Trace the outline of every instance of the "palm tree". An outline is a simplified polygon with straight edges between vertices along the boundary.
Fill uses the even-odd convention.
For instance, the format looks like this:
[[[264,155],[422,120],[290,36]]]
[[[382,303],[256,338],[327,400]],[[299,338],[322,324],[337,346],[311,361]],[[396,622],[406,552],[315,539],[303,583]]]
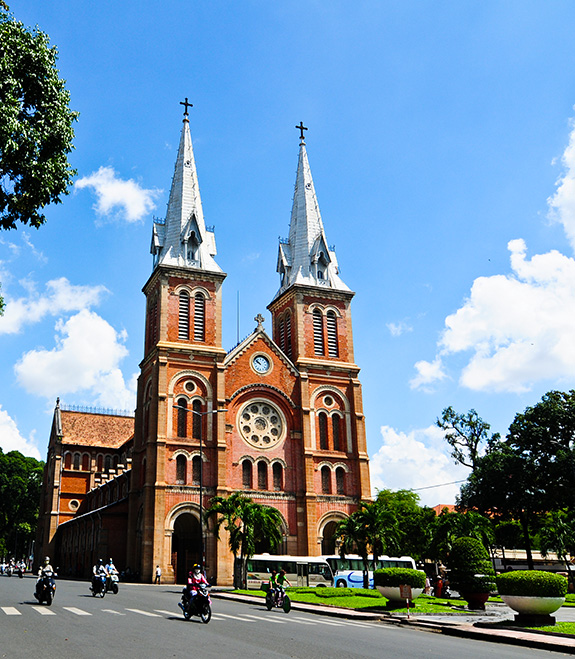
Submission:
[[[246,566],[248,558],[254,555],[257,542],[265,540],[273,547],[277,547],[282,541],[282,517],[278,510],[255,502],[249,497],[241,493],[237,492],[226,497],[216,496],[211,499],[210,506],[205,514],[206,521],[214,517],[214,534],[218,540],[221,527],[230,534],[228,541],[230,549],[234,556],[234,588],[246,587]]]

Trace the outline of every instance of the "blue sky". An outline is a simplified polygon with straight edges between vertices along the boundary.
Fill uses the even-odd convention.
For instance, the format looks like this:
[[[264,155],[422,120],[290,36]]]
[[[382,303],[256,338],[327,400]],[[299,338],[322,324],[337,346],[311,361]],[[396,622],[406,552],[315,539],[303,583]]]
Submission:
[[[361,367],[373,487],[422,488],[466,478],[467,469],[454,465],[434,421],[449,404],[463,413],[472,407],[502,435],[517,412],[537,402],[547,390],[573,388],[575,372],[575,94],[574,3],[554,1],[401,2],[284,0],[119,2],[13,0],[11,10],[27,25],[38,24],[59,48],[59,66],[80,116],[71,160],[78,173],[74,192],[47,211],[48,223],[38,231],[25,228],[0,234],[0,282],[8,306],[0,325],[0,446],[45,458],[54,402],[133,409],[136,376],[143,349],[144,298],[141,289],[151,271],[151,217],[164,215],[180,132],[184,96],[194,104],[190,118],[206,224],[215,224],[219,264],[229,274],[224,286],[224,348],[236,343],[236,298],[240,292],[240,338],[252,331],[256,313],[264,313],[280,282],[275,271],[279,236],[287,236],[298,151],[298,122],[305,122],[308,154],[328,241],[335,244],[343,281],[356,292],[353,309],[356,361]],[[424,504],[453,503],[458,485],[418,491]]]

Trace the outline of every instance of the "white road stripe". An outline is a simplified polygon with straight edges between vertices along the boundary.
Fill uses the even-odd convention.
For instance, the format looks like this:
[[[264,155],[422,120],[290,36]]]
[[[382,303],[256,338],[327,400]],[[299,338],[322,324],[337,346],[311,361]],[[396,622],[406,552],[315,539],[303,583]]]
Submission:
[[[14,607],[0,607],[3,612],[7,615],[22,615],[20,611]]]
[[[284,624],[288,621],[286,620],[281,620],[276,618],[268,617],[256,616],[248,614],[244,614],[246,617],[253,618],[258,621],[259,621],[263,622],[265,619],[265,622],[271,622],[277,624]]]
[[[126,614],[115,610],[109,609],[102,609],[103,612],[107,612],[108,613],[117,615],[121,616],[125,616]]]
[[[295,622],[299,624],[310,625],[315,625],[318,623],[311,621],[310,621],[300,618],[295,617],[291,617],[290,619]]]
[[[82,610],[75,607],[63,607],[63,610],[64,609],[79,616],[91,616],[92,614],[88,612]]]
[[[254,623],[257,621],[253,620],[245,618],[246,617],[227,615],[229,614],[218,613],[219,616],[224,616],[222,617],[241,621],[245,622]],[[260,620],[259,617],[258,620]]]
[[[371,628],[373,625],[373,623],[367,623],[358,621],[348,620],[343,620],[342,619],[341,624],[345,625],[358,627],[365,628]]]
[[[179,612],[180,616],[182,613],[181,609],[178,609],[178,611],[157,610],[153,610],[157,613],[172,616],[177,615]]]
[[[31,608],[36,611],[41,615],[56,615],[56,613],[50,609],[39,606],[32,606]]]
[[[150,617],[161,617],[161,616],[155,613],[153,613],[137,609],[126,608],[126,610],[131,612],[138,613],[138,614]]]

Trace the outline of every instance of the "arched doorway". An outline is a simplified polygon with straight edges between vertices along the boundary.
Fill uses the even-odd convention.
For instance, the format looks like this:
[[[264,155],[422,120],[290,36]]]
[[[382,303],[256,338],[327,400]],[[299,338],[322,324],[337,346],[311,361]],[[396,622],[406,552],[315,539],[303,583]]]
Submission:
[[[328,555],[336,553],[336,538],[335,533],[338,523],[339,522],[334,521],[330,521],[324,526],[321,544],[322,549],[321,551],[322,555]]]
[[[176,579],[176,583],[185,583],[189,572],[194,563],[201,563],[201,533],[199,521],[192,513],[182,513],[175,519],[172,537],[172,562]]]

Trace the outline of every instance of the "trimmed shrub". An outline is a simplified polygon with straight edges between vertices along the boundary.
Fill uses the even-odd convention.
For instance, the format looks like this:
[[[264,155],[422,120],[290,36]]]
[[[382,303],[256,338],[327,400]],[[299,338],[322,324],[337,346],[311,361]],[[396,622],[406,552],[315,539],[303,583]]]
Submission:
[[[397,587],[403,585],[408,585],[414,588],[424,588],[426,577],[425,573],[421,571],[408,568],[385,568],[374,571],[374,586],[391,587]]]
[[[499,595],[543,597],[564,597],[567,592],[567,578],[561,575],[543,571],[533,570],[522,570],[499,574],[496,579]]]
[[[495,590],[495,574],[487,551],[479,540],[469,537],[462,537],[455,540],[450,553],[449,564],[451,570],[449,579],[452,586],[460,593],[487,593]]]

